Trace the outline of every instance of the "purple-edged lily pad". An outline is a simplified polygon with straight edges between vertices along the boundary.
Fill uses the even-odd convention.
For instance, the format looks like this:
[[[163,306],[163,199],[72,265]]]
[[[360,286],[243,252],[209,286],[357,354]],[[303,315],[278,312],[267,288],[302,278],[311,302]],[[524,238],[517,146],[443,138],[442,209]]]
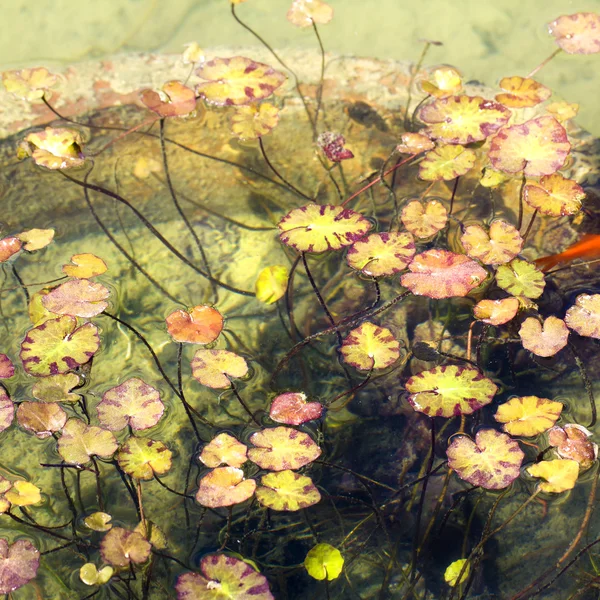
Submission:
[[[0,379],[7,379],[13,377],[15,370],[14,366],[11,360],[6,354],[0,353]]]
[[[23,586],[36,576],[40,560],[40,554],[36,547],[29,541],[24,539],[18,540],[9,546],[9,542],[5,538],[0,538],[0,593],[7,594]]]
[[[12,423],[14,416],[14,405],[8,394],[4,388],[0,386],[0,432],[1,432],[8,428]]]
[[[128,566],[131,562],[139,564],[145,562],[149,556],[151,551],[151,544],[139,533],[118,527],[114,527],[105,535],[101,543],[100,550],[103,560],[115,566],[124,567]]]

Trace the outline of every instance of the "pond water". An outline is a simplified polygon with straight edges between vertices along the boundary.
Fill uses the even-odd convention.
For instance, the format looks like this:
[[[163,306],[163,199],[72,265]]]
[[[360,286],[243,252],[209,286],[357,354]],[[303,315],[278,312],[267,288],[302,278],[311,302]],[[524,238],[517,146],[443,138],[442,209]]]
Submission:
[[[600,2],[454,2],[335,2],[332,22],[298,29],[285,19],[288,1],[249,0],[232,6],[224,1],[162,3],[135,1],[72,5],[66,2],[12,3],[4,16],[7,35],[0,40],[0,70],[45,66],[60,76],[43,98],[0,92],[0,328],[0,592],[12,600],[104,598],[201,600],[338,599],[597,599],[600,586],[596,504],[598,478],[596,404],[600,336],[599,213],[598,54],[559,54],[535,78],[555,92],[524,108],[497,96],[500,77],[526,74],[556,50],[545,23],[576,11],[598,11]],[[176,53],[195,39],[220,70],[217,74],[185,64]],[[575,120],[545,109],[561,99],[581,105]],[[170,98],[139,91],[173,79],[189,84],[167,88]],[[419,71],[412,66],[423,50],[423,39],[434,40]],[[463,75],[453,85],[454,72],[433,67],[453,63]],[[456,91],[423,93],[435,81]],[[266,49],[244,25],[272,44]]]

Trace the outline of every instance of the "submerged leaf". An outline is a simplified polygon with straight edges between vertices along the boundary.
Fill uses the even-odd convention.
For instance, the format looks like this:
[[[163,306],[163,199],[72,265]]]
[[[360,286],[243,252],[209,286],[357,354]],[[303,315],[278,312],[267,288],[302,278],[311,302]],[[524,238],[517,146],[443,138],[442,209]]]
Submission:
[[[418,154],[432,150],[435,146],[434,142],[428,137],[419,133],[406,132],[401,135],[401,143],[396,148],[396,152],[407,154]]]
[[[237,558],[222,553],[205,555],[201,561],[199,566],[201,573],[191,572],[184,573],[178,577],[175,588],[177,592],[177,600],[275,600],[270,591],[267,579],[248,563]]]
[[[174,341],[182,343],[209,344],[216,340],[223,328],[223,317],[217,309],[207,305],[198,305],[187,311],[179,309],[168,315],[166,319],[167,329]]]
[[[104,311],[108,305],[106,300],[111,292],[102,284],[85,279],[73,279],[62,284],[52,290],[41,298],[42,305],[52,313],[77,317],[90,318],[96,316]]]
[[[196,92],[209,103],[221,106],[238,105],[245,105],[267,98],[286,81],[286,76],[268,65],[240,56],[229,58],[218,58],[205,62],[196,70],[196,74],[202,79],[207,80],[196,86]]]
[[[20,146],[26,155],[31,156],[36,164],[51,170],[64,169],[78,167],[84,164],[85,160],[82,153],[83,140],[79,132],[73,129],[48,127],[44,130],[31,133],[26,136]]]
[[[246,501],[253,496],[256,488],[256,481],[253,479],[245,479],[243,470],[228,465],[227,467],[218,467],[208,473],[200,480],[198,490],[196,494],[196,501],[201,505],[210,508],[217,508],[236,505]]]
[[[247,461],[247,452],[248,448],[234,437],[229,434],[224,432],[216,436],[205,446],[199,456],[199,460],[208,467],[213,468],[223,465],[239,468]]]
[[[443,65],[434,69],[430,75],[425,79],[419,81],[419,86],[423,92],[437,98],[445,98],[449,96],[454,96],[459,93],[462,87],[462,77],[459,71],[452,67],[447,65]]]
[[[538,484],[539,489],[543,492],[550,493],[560,493],[571,489],[575,486],[579,473],[579,465],[575,460],[567,459],[555,459],[557,460],[542,461],[527,468],[527,472],[534,477],[546,480]]]
[[[598,456],[598,446],[589,439],[593,434],[582,426],[577,424],[566,424],[562,427],[556,426],[548,431],[548,441],[550,445],[556,448],[556,451],[560,458],[575,460],[580,466],[581,470],[589,469],[596,460]]]
[[[545,281],[543,273],[533,263],[517,258],[507,264],[499,266],[496,272],[496,281],[499,287],[514,296],[524,296],[531,299],[535,299],[542,295],[545,285]]]
[[[487,276],[487,271],[476,262],[463,255],[440,249],[431,249],[416,256],[408,267],[411,272],[401,276],[401,284],[406,287],[414,294],[438,299],[465,296],[473,289],[482,283]]]
[[[570,54],[591,54],[600,52],[600,14],[589,12],[581,12],[573,14],[561,16],[549,24],[549,33],[555,37],[556,42],[561,49]]]
[[[48,320],[28,331],[21,345],[20,355],[25,371],[33,376],[47,376],[66,372],[88,362],[101,345],[97,326],[89,322],[77,328],[77,318],[67,315],[54,319]]]
[[[354,154],[349,149],[345,148],[346,141],[343,135],[332,132],[324,132],[319,135],[317,139],[317,144],[321,149],[327,158],[329,160],[336,163],[353,158]]]
[[[250,436],[250,441],[255,447],[248,450],[248,458],[261,468],[273,471],[293,470],[298,469],[316,460],[321,455],[321,449],[308,434],[292,428],[282,426],[260,430]]]
[[[177,81],[169,81],[162,86],[162,95],[154,90],[150,89],[145,89],[140,92],[140,98],[142,103],[149,109],[163,118],[185,116],[195,110],[196,106],[196,98],[194,90]]]
[[[523,397],[514,397],[500,406],[494,416],[496,421],[503,424],[504,431],[513,436],[531,437],[544,432],[554,425],[560,415],[563,408],[563,403],[535,396],[525,396]]]
[[[353,244],[348,250],[346,258],[350,267],[373,277],[390,276],[405,269],[412,259],[415,253],[414,239],[410,233],[402,232],[383,232],[369,235]]]
[[[18,407],[16,415],[18,423],[24,428],[35,434],[38,438],[43,439],[49,437],[55,432],[60,431],[64,426],[67,420],[67,414],[58,403],[21,402]]]
[[[0,240],[0,263],[4,263],[21,250],[22,246],[22,242],[15,236],[8,236]]]
[[[73,464],[84,464],[90,461],[90,457],[96,455],[105,458],[112,456],[119,446],[114,435],[109,431],[96,426],[90,426],[85,424],[82,420],[75,418],[70,418],[63,428],[61,437],[58,442],[58,451],[65,462]]]
[[[523,189],[523,198],[532,208],[536,209],[542,214],[556,217],[576,214],[581,209],[582,203],[586,195],[582,187],[572,180],[564,177],[558,173],[540,177],[539,182],[528,182]]]
[[[492,139],[488,155],[494,168],[509,173],[517,173],[521,171],[528,177],[535,177],[552,174],[562,167],[570,151],[571,146],[568,140],[566,131],[557,120],[549,116],[542,116],[521,124],[517,124],[504,128]]]
[[[13,363],[10,359],[6,354],[0,353],[0,379],[8,379],[14,376],[15,370]]]
[[[161,442],[145,438],[131,437],[118,449],[117,460],[120,466],[127,474],[136,479],[143,480],[147,480],[151,479],[156,475],[162,475],[166,473],[170,470],[172,462],[172,452]]]
[[[513,108],[518,108],[531,107],[545,101],[552,95],[552,91],[542,84],[530,78],[525,78],[517,76],[502,78],[498,86],[506,91],[495,96],[496,100],[505,106]]]
[[[258,275],[255,285],[256,299],[267,304],[272,304],[276,302],[285,295],[288,283],[289,275],[289,270],[287,266],[279,265],[263,268]]]
[[[58,79],[56,75],[51,73],[44,67],[26,68],[25,69],[4,71],[2,74],[2,81],[7,91],[15,96],[32,102],[41,99],[47,90],[55,85]]]
[[[393,364],[400,356],[400,345],[398,341],[390,330],[367,321],[351,331],[343,341],[340,350],[344,361],[350,365],[360,370],[384,369]]]
[[[534,317],[529,317],[522,323],[519,333],[523,346],[527,350],[538,356],[545,357],[553,356],[567,345],[569,332],[565,322],[557,317],[550,316],[542,322]]]
[[[19,539],[9,546],[9,542],[4,538],[0,538],[0,593],[5,594],[9,594],[13,591],[23,586],[36,576],[40,560],[40,554],[36,547],[29,540],[23,539]]]
[[[439,146],[427,153],[419,165],[419,178],[426,181],[452,180],[467,173],[473,166],[477,157],[474,151],[459,145],[452,145],[448,144]]]
[[[256,496],[259,503],[268,508],[280,511],[296,511],[317,504],[321,499],[321,495],[310,477],[298,474],[290,470],[284,470],[279,472],[269,473],[261,477],[261,483],[256,489]]]
[[[467,436],[461,435],[454,437],[447,450],[448,465],[451,469],[455,470],[460,478],[474,485],[493,490],[506,488],[519,476],[521,465],[525,455],[516,441],[511,439],[508,435],[491,429],[480,429],[477,433],[474,441]]]
[[[470,414],[491,402],[497,390],[497,386],[473,367],[461,367],[451,365],[436,367],[430,370],[424,371],[413,376],[406,382],[405,389],[409,392],[408,401],[415,410],[430,416],[450,417],[465,414]]]
[[[279,109],[275,106],[266,102],[258,105],[254,104],[243,106],[238,106],[231,118],[232,130],[235,136],[242,140],[252,140],[260,138],[268,133],[277,126],[279,119]]]
[[[306,402],[307,398],[305,394],[301,392],[288,392],[279,395],[272,401],[269,413],[270,418],[276,422],[288,425],[300,425],[308,421],[318,419],[322,416],[323,410],[322,404],[318,402]]]
[[[157,424],[164,412],[164,405],[161,399],[159,391],[135,376],[127,380],[118,386],[111,388],[104,393],[101,400],[96,407],[100,424],[112,431],[118,431],[128,426],[135,431],[152,427]]]
[[[42,402],[61,402],[73,403],[78,402],[80,398],[79,394],[70,392],[73,388],[80,385],[80,379],[78,375],[74,373],[67,373],[63,374],[52,375],[41,379],[34,384],[32,390],[32,395]]]
[[[582,336],[600,339],[600,294],[581,294],[575,299],[575,304],[568,309],[565,315],[565,321],[567,326],[578,334]]]
[[[329,544],[324,543],[320,543],[311,548],[307,554],[304,561],[304,565],[309,575],[316,580],[322,580],[326,579],[330,581],[337,579],[342,571],[344,563],[344,559],[340,551]]]
[[[501,104],[476,96],[461,95],[437,99],[433,102],[422,107],[418,113],[418,118],[429,126],[425,131],[427,135],[434,139],[438,139],[448,144],[467,144],[483,140],[498,130],[508,122],[511,116],[511,111]]]
[[[352,244],[363,237],[372,227],[372,223],[356,212],[350,209],[346,209],[340,206],[309,204],[308,205],[292,210],[278,224],[281,242],[301,252],[309,252],[318,253],[330,250],[336,250]]]
[[[135,532],[119,527],[113,527],[104,537],[100,545],[100,550],[103,560],[115,566],[122,567],[128,567],[132,562],[138,564],[144,563],[150,555],[151,551],[151,544],[139,533]]]
[[[451,587],[465,583],[470,573],[470,564],[465,569],[464,565],[468,562],[468,559],[460,559],[451,563],[446,569],[444,573],[444,579],[448,584]]]
[[[232,352],[224,350],[211,350],[203,348],[196,351],[191,362],[192,376],[198,381],[205,386],[217,389],[227,388],[231,387],[231,382],[230,378],[240,378],[245,376],[248,371],[248,366],[244,358]]]

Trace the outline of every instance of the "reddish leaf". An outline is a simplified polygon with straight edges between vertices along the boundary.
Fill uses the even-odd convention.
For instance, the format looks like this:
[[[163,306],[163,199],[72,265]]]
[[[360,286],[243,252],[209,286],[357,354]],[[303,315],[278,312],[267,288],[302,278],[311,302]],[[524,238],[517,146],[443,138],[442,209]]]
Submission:
[[[369,235],[353,244],[348,250],[346,258],[349,266],[368,275],[375,277],[389,276],[401,271],[409,264],[415,253],[414,239],[410,233],[402,232],[384,232]]]
[[[100,551],[104,561],[116,566],[123,567],[127,567],[131,562],[139,564],[145,562],[150,555],[151,549],[151,544],[139,533],[127,530],[120,527],[115,527],[106,533],[100,545]]]
[[[548,430],[548,441],[550,445],[556,448],[557,453],[561,458],[574,460],[580,465],[581,469],[586,469],[592,466],[598,456],[598,446],[589,439],[593,434],[582,426],[577,424],[566,424],[562,427],[556,426]]]
[[[211,306],[203,305],[198,305],[187,311],[179,309],[168,315],[166,319],[167,329],[172,338],[177,342],[184,343],[207,344],[211,343],[216,340],[223,328],[223,318],[220,312]]]
[[[210,508],[216,508],[230,506],[244,502],[253,496],[256,486],[256,481],[253,479],[245,479],[243,471],[239,468],[229,467],[220,467],[211,471],[200,480],[199,484],[199,488],[196,494],[196,501],[203,506]]]
[[[162,86],[162,94],[150,89],[145,89],[140,92],[140,97],[143,104],[161,117],[174,117],[187,115],[196,109],[196,98],[194,90],[187,87],[179,81],[169,81]]]
[[[568,327],[582,336],[600,339],[600,294],[581,294],[575,299],[575,304],[568,309],[565,316],[565,321]]]
[[[121,384],[106,391],[97,406],[98,418],[101,425],[112,431],[118,431],[128,426],[137,431],[152,427],[157,424],[164,412],[164,405],[161,399],[159,391],[135,376],[127,380]]]
[[[0,263],[5,262],[20,251],[22,247],[22,243],[17,237],[13,236],[9,236],[0,240]]]
[[[307,398],[305,394],[301,392],[288,392],[279,395],[272,401],[269,414],[270,418],[276,422],[288,425],[300,425],[308,421],[318,419],[322,416],[323,410],[323,406],[318,402],[306,402]]]
[[[208,467],[213,468],[223,465],[239,468],[247,461],[247,447],[229,434],[224,432],[213,438],[203,449],[198,459]]]
[[[9,594],[13,591],[23,586],[36,576],[40,560],[40,553],[30,541],[25,539],[19,539],[9,546],[8,540],[0,537],[0,593],[5,594]]]
[[[447,210],[443,204],[436,200],[430,200],[424,205],[418,200],[412,200],[405,205],[402,211],[401,218],[402,222],[408,231],[418,238],[428,238],[445,228],[448,220],[447,214]]]
[[[463,255],[439,249],[433,249],[417,255],[409,266],[410,273],[401,276],[401,284],[409,289],[413,294],[426,296],[437,299],[466,296],[470,291],[479,285],[487,276],[487,271],[476,262]]]
[[[12,424],[14,417],[14,405],[8,394],[2,386],[0,386],[0,433],[6,429]]]
[[[321,450],[308,434],[288,427],[276,427],[261,430],[251,435],[250,442],[257,447],[248,449],[248,458],[260,467],[272,471],[293,470],[298,469],[315,460],[320,456]]]
[[[345,143],[345,139],[342,135],[331,132],[324,132],[319,135],[317,139],[317,144],[329,160],[333,162],[340,162],[354,157],[354,154],[349,150],[344,147]]]
[[[513,319],[516,315],[520,307],[519,300],[513,297],[496,300],[485,299],[478,302],[473,308],[474,316],[485,323],[496,326],[502,325]]]
[[[502,78],[499,85],[506,93],[497,94],[495,99],[507,107],[516,108],[532,107],[548,99],[552,94],[551,90],[533,79],[515,76]]]
[[[7,379],[13,377],[15,370],[13,363],[10,359],[6,354],[0,353],[0,379]]]
[[[512,224],[500,219],[492,221],[488,231],[479,225],[470,225],[465,228],[460,241],[470,257],[480,260],[483,264],[496,265],[508,262],[517,256],[521,250],[524,242],[518,230]]]
[[[408,132],[401,135],[402,143],[396,147],[396,152],[407,154],[418,154],[429,151],[435,147],[435,145],[430,138],[422,134]]]
[[[106,301],[110,294],[109,289],[99,283],[91,281],[87,279],[74,279],[58,286],[42,297],[41,301],[44,307],[48,310],[56,314],[69,315],[77,317],[90,318],[96,316],[105,310],[108,305]]]
[[[581,12],[570,15],[563,15],[548,25],[550,34],[554,36],[559,47],[569,54],[590,54],[600,52],[600,14],[589,12]]]

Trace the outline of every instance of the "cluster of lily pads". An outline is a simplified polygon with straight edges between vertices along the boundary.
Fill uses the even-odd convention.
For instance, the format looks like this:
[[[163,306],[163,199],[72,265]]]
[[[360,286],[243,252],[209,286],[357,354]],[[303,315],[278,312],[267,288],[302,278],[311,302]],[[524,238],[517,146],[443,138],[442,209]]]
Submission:
[[[310,577],[325,581],[321,597],[342,597],[347,536],[331,544],[314,530],[309,509],[335,497],[320,469],[335,470],[328,415],[392,377],[405,405],[426,416],[432,440],[418,476],[396,488],[374,482],[356,469],[336,466],[367,487],[369,512],[357,528],[370,520],[383,529],[386,512],[403,492],[421,489],[419,521],[429,480],[437,470],[471,485],[467,490],[507,490],[518,478],[530,493],[508,518],[494,526],[495,503],[478,542],[463,545],[464,555],[445,568],[445,598],[467,598],[489,540],[538,499],[572,490],[583,472],[597,469],[598,447],[591,438],[597,417],[592,384],[570,338],[600,338],[600,294],[579,293],[562,317],[539,309],[557,257],[535,257],[527,243],[541,220],[584,219],[585,190],[562,172],[570,157],[569,123],[578,108],[565,102],[550,102],[552,91],[529,75],[502,78],[495,99],[465,93],[461,74],[451,66],[414,70],[411,81],[419,100],[402,115],[405,127],[385,163],[352,193],[322,199],[304,192],[279,172],[266,153],[262,138],[276,133],[282,107],[277,94],[293,77],[306,110],[319,163],[340,191],[344,163],[355,158],[351,139],[325,128],[322,79],[314,99],[304,94],[295,75],[270,46],[278,68],[243,56],[206,58],[194,43],[183,56],[201,82],[194,87],[180,81],[166,81],[161,90],[140,90],[140,100],[150,113],[143,126],[158,126],[168,190],[191,236],[203,249],[168,177],[164,130],[166,120],[190,117],[201,101],[208,110],[227,111],[232,136],[258,146],[268,171],[301,199],[275,223],[290,264],[261,265],[254,290],[242,290],[215,276],[203,251],[201,263],[193,263],[132,204],[117,192],[93,182],[94,157],[85,150],[95,129],[82,136],[83,123],[57,115],[62,123],[29,132],[20,139],[18,156],[65,177],[65,183],[98,193],[124,204],[177,260],[193,268],[209,289],[246,296],[258,305],[278,307],[291,341],[285,353],[271,358],[272,385],[260,407],[245,388],[254,376],[247,354],[223,342],[228,315],[206,302],[170,312],[164,319],[164,342],[177,348],[177,379],[142,334],[117,312],[106,260],[91,253],[76,254],[62,268],[62,276],[33,290],[17,276],[22,254],[36,253],[36,261],[54,238],[53,229],[32,229],[6,234],[0,241],[0,263],[13,269],[20,283],[13,293],[25,292],[31,325],[21,338],[19,359],[0,346],[0,432],[14,426],[40,440],[53,439],[59,463],[46,466],[58,469],[73,516],[64,527],[47,527],[35,513],[45,491],[20,477],[0,476],[0,511],[26,532],[28,528],[61,544],[41,553],[30,539],[0,539],[0,593],[8,594],[34,580],[44,553],[77,549],[80,581],[91,588],[86,598],[109,593],[128,598],[165,597],[154,572],[158,560],[175,563],[179,569],[174,588],[178,599],[273,599],[270,561],[237,554],[229,531],[235,511],[262,511],[259,525],[246,523],[242,536],[287,525],[288,513],[301,513],[315,542],[302,561]],[[585,426],[565,414],[562,401],[513,391],[485,358],[510,345],[539,361],[559,354],[579,371],[591,414]],[[144,503],[154,485],[186,507],[194,501],[199,533],[207,512],[228,520],[226,530],[213,538],[211,551],[187,560],[169,553],[170,541],[160,529],[161,514],[147,514]],[[114,386],[94,392],[94,359],[103,352],[103,325],[110,322],[144,345],[156,367],[157,388],[137,375],[115,376]],[[294,384],[279,386],[283,373],[323,341],[329,345],[320,358],[349,383],[347,391],[315,393]],[[549,25],[560,51],[570,54],[600,53],[600,15],[579,13],[558,18]],[[318,255],[332,256],[340,273],[375,291],[375,300],[342,312],[331,307],[335,300],[322,292],[327,280]],[[237,401],[238,415],[230,428],[218,428],[184,392],[182,362],[198,384]],[[403,579],[402,597],[430,598],[418,589],[420,558],[444,500],[445,488],[426,529],[417,521],[412,559],[403,565],[390,549],[390,569]],[[42,67],[2,73],[3,84],[11,93],[52,107],[52,88],[58,78]],[[311,300],[324,313],[324,325],[301,333],[293,319],[294,280],[302,263]],[[433,335],[404,339],[390,315],[402,305],[426,305]],[[287,19],[295,26],[314,29],[332,19],[333,9],[320,0],[293,0]],[[457,189],[474,184],[488,190],[505,207],[500,216],[471,217]],[[171,439],[158,439],[161,425],[176,413],[175,403],[182,409],[194,436],[186,456],[175,453]],[[64,476],[70,470],[94,478],[94,507],[80,522]],[[109,468],[118,473],[124,494],[133,498],[136,522],[111,524],[118,501],[104,486]],[[415,173],[424,190],[417,196],[398,198],[394,187],[397,174]],[[590,519],[587,511],[573,540],[556,565],[557,570],[574,557]],[[135,258],[111,236],[111,242],[140,273],[171,298]],[[175,470],[177,460],[188,474],[180,491],[160,479]],[[451,316],[469,323],[462,338],[447,333]],[[375,188],[385,194],[374,216],[367,194]],[[552,570],[535,579],[519,598],[548,583]],[[389,497],[375,499],[370,484],[386,488]],[[248,29],[235,10],[245,0],[231,0],[232,15]],[[442,456],[436,456],[436,440],[449,440]],[[119,133],[119,139],[138,133],[139,125]],[[355,559],[367,546],[369,538],[350,553]],[[385,597],[390,577],[385,575],[379,597]],[[199,469],[196,482],[190,475],[192,463]],[[15,395],[25,384],[29,398]]]

